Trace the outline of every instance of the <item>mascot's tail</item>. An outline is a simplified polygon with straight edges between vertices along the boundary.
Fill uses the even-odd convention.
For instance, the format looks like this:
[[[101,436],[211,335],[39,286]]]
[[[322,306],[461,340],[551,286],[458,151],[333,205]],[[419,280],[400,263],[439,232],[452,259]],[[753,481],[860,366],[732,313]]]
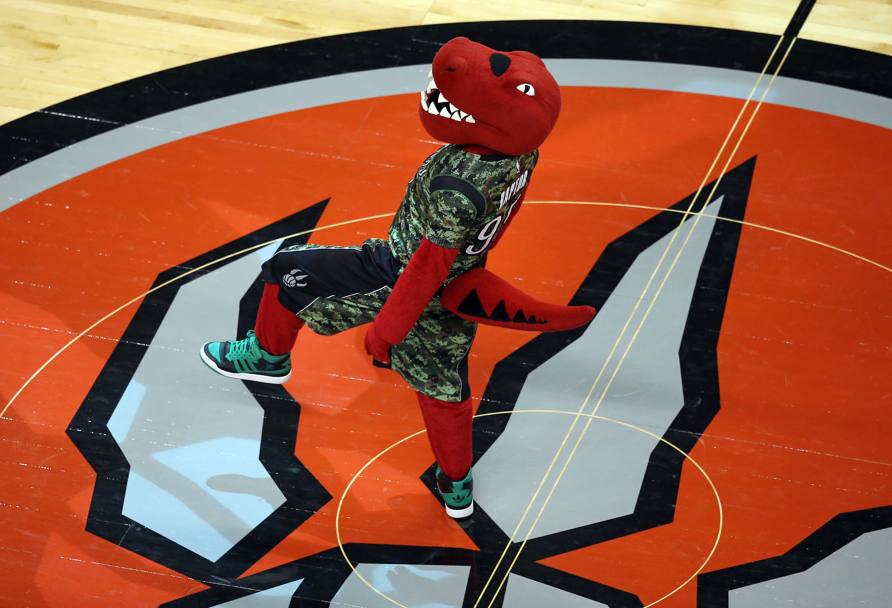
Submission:
[[[478,268],[464,273],[447,285],[440,297],[444,307],[464,319],[478,323],[528,331],[553,332],[579,328],[594,319],[595,309],[589,306],[563,306],[540,301],[512,286],[503,279],[484,269]]]

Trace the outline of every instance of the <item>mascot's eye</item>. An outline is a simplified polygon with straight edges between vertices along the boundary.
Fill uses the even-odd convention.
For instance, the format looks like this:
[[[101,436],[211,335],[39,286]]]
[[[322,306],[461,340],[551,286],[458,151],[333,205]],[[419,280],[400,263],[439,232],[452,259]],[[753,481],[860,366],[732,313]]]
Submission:
[[[535,90],[532,84],[524,83],[517,86],[516,88],[520,91],[526,95],[531,96],[535,96]]]

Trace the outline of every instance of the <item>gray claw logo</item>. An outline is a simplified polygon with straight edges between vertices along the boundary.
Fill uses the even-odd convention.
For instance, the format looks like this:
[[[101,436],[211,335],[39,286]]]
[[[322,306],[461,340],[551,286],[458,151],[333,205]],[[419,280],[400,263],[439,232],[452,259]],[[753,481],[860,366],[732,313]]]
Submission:
[[[255,261],[306,241],[272,239],[276,234],[309,234],[324,210],[324,202],[183,264],[190,269],[244,250],[247,243],[270,243],[255,255],[243,255],[157,292],[143,304],[67,431],[98,473],[87,530],[193,579],[215,582],[213,587],[168,603],[169,608],[311,604],[384,606],[381,595],[406,605],[467,606],[476,598],[496,606],[642,606],[635,589],[619,589],[597,580],[598,571],[575,577],[541,562],[546,559],[673,522],[684,459],[720,409],[717,347],[755,164],[755,157],[724,174],[702,216],[679,217],[693,202],[693,193],[607,244],[570,301],[591,305],[600,312],[590,326],[562,334],[542,334],[501,360],[492,371],[478,413],[511,411],[511,415],[483,417],[474,423],[475,475],[498,482],[475,488],[475,521],[465,531],[476,549],[348,541],[344,547],[354,564],[347,564],[334,546],[248,577],[243,575],[332,498],[296,455],[300,406],[284,388],[195,374],[194,356],[169,347],[185,340],[198,344],[207,335],[219,335],[236,324],[240,335],[252,327],[263,289]],[[542,516],[518,524],[549,462],[563,441],[575,442],[559,414],[582,403],[617,336],[630,345],[621,329],[631,314],[628,303],[638,298],[674,233],[682,237],[662,294],[598,411],[603,417],[632,420],[655,434],[636,434],[619,425],[597,424],[582,443],[581,429],[574,431],[580,451]],[[281,277],[285,287],[307,287],[309,276],[296,267]],[[419,480],[436,493],[433,466]],[[246,291],[216,289],[220,285],[251,285]],[[511,545],[514,559],[495,561]],[[383,585],[381,591],[369,587],[360,577]],[[666,448],[657,438],[670,439],[678,448]],[[552,417],[543,408],[543,395],[554,410]],[[719,580],[713,593],[728,597]]]
[[[300,287],[306,287],[308,283],[304,280],[309,276],[305,274],[299,274],[302,272],[298,269],[294,269],[283,276],[282,281],[285,286],[289,288]]]

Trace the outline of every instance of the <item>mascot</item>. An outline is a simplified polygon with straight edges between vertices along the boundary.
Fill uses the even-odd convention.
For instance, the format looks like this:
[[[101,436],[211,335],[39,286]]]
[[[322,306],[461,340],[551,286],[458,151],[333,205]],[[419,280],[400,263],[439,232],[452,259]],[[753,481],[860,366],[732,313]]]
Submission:
[[[446,144],[426,159],[411,180],[385,239],[371,239],[356,247],[295,246],[281,250],[261,266],[265,286],[254,330],[241,340],[208,342],[200,350],[203,362],[223,376],[270,383],[284,383],[291,377],[291,352],[299,330],[305,325],[318,334],[330,335],[369,322],[364,346],[376,365],[393,368],[416,392],[437,466],[437,484],[448,514],[458,519],[473,513],[471,424],[472,410],[468,380],[468,355],[478,323],[535,331],[559,331],[582,326],[594,318],[594,308],[555,305],[537,301],[485,270],[485,260],[520,209],[538,159],[538,149],[554,126],[561,108],[559,86],[538,57],[526,51],[499,52],[463,37],[447,42],[434,57],[430,82],[421,96],[419,115],[426,132]]]

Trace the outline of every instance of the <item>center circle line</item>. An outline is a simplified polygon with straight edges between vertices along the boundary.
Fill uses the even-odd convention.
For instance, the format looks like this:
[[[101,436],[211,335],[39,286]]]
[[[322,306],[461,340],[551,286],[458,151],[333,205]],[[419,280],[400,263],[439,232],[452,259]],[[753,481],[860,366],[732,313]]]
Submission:
[[[702,465],[678,446],[664,438],[642,427],[620,420],[591,413],[579,414],[575,411],[546,409],[525,409],[521,410],[505,410],[474,415],[474,419],[502,415],[525,414],[554,414],[585,417],[618,425],[647,435],[668,446],[683,456],[685,460],[691,462],[707,482],[714,496],[717,508],[718,524],[715,538],[711,548],[703,561],[692,574],[670,591],[654,601],[643,606],[643,608],[651,608],[680,591],[700,574],[712,558],[716,551],[723,533],[724,519],[724,509],[717,487]],[[347,496],[356,482],[369,467],[382,457],[399,446],[427,432],[423,428],[395,442],[382,450],[358,469],[346,486],[339,499],[335,517],[335,526],[336,538],[340,552],[353,573],[370,589],[391,603],[402,608],[412,608],[391,597],[376,587],[361,574],[350,559],[346,551],[340,528],[343,506]]]

